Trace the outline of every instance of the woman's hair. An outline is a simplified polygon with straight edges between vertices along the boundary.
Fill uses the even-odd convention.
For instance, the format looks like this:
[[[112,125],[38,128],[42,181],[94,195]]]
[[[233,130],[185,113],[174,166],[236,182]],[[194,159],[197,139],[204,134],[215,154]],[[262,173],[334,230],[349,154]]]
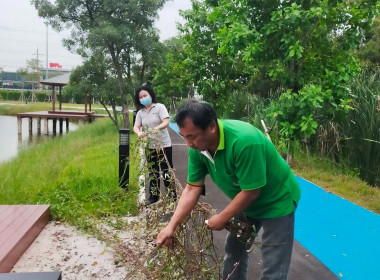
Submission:
[[[154,91],[150,86],[146,85],[142,85],[142,86],[138,88],[135,92],[134,99],[134,103],[137,110],[144,108],[144,106],[140,103],[139,94],[142,90],[144,90],[148,92],[152,99],[153,104],[154,103],[158,102],[156,100],[156,95]]]
[[[195,126],[205,130],[213,121],[217,121],[217,116],[214,110],[209,103],[203,101],[199,101],[192,99],[190,99],[180,105],[177,111],[175,118],[176,123],[179,127],[183,127],[184,122],[188,117],[192,120]]]

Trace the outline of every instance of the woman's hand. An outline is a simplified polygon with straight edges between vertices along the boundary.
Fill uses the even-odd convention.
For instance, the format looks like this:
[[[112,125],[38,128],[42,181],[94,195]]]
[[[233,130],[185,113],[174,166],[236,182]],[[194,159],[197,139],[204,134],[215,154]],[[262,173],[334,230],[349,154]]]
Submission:
[[[140,131],[137,133],[138,137],[142,138],[146,136],[146,133]]]

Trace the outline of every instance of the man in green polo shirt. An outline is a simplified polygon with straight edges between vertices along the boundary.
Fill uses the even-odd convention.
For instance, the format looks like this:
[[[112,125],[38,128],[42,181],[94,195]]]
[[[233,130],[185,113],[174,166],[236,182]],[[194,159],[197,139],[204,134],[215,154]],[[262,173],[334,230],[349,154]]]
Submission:
[[[286,163],[278,153],[272,143],[255,127],[247,123],[234,120],[221,120],[217,119],[215,112],[208,103],[194,100],[188,100],[179,107],[175,118],[180,132],[189,148],[188,182],[182,194],[177,207],[169,223],[158,235],[156,242],[159,246],[169,246],[173,235],[178,225],[191,211],[197,203],[203,189],[205,177],[208,173],[216,185],[232,200],[224,210],[208,219],[208,227],[212,230],[223,230],[230,219],[237,215],[244,214],[247,220],[251,225],[255,225],[256,231],[263,227],[262,244],[262,280],[273,279],[287,279],[293,245],[294,225],[294,213],[300,197],[300,189],[295,177]],[[247,245],[241,242],[229,234],[226,239],[223,275],[223,279],[247,279],[248,261]]]

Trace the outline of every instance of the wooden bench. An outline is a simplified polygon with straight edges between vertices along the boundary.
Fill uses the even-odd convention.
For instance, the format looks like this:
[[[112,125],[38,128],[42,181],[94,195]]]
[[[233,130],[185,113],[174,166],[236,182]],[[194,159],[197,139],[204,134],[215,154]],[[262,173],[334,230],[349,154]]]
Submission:
[[[46,225],[48,223],[50,216],[50,205],[0,205],[0,273],[9,272],[23,254]]]

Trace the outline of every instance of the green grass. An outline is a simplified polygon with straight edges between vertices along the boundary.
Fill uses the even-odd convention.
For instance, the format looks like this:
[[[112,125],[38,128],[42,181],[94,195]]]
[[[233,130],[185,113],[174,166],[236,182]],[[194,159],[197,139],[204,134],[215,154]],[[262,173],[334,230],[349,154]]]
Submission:
[[[292,163],[292,169],[296,174],[321,187],[326,191],[331,192],[354,203],[374,212],[380,215],[380,188],[372,187],[367,183],[358,177],[358,171],[346,171],[334,165],[331,161],[315,156],[311,156],[309,162],[307,159],[305,154],[298,153]]]
[[[14,116],[18,113],[30,112],[43,111],[51,110],[53,106],[49,103],[44,103],[40,102],[32,103],[25,104],[25,102],[9,101],[0,101],[1,105],[0,106],[0,115],[5,115]]]
[[[131,135],[130,176],[130,191],[126,192],[118,186],[118,132],[110,120],[104,119],[89,125],[85,125],[76,131],[68,134],[63,137],[49,140],[39,145],[22,150],[16,158],[0,166],[0,204],[51,204],[52,218],[64,221],[83,229],[89,230],[94,229],[94,221],[104,218],[137,213],[137,191],[138,165],[139,161],[137,151],[133,146],[136,141],[135,135]]]

